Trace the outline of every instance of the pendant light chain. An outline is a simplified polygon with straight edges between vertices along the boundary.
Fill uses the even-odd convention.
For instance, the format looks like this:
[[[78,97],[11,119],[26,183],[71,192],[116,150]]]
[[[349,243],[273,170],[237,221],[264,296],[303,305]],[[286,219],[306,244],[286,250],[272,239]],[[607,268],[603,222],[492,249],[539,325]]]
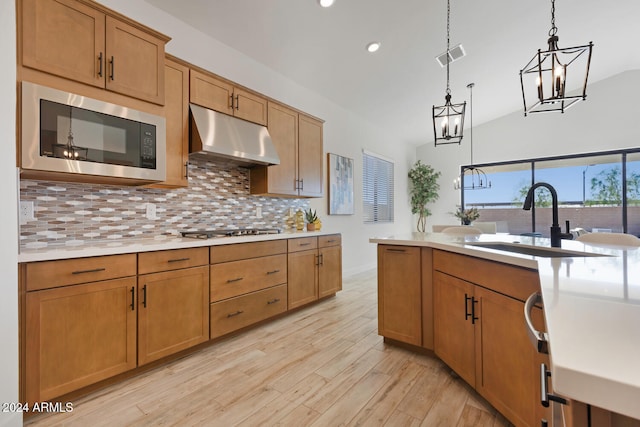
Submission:
[[[555,0],[551,0],[552,7],[551,8],[551,28],[549,32],[549,36],[553,36],[557,34],[557,28],[555,24]]]
[[[450,0],[448,0],[447,3],[447,45],[446,49],[447,63],[447,86],[446,93],[449,94],[451,93],[450,88],[449,66],[450,60]]]

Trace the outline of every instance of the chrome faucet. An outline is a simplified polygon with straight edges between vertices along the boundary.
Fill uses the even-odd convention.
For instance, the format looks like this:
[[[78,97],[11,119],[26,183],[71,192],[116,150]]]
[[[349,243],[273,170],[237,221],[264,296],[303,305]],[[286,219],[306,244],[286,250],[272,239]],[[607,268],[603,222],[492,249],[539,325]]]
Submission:
[[[545,187],[550,191],[552,198],[552,224],[550,229],[551,245],[553,247],[561,247],[561,238],[572,239],[573,237],[568,231],[569,226],[567,224],[567,233],[562,233],[559,225],[558,214],[558,204],[557,193],[553,186],[544,182],[537,182],[528,191],[524,202],[523,209],[526,210],[530,210],[533,202],[534,191],[539,187]]]

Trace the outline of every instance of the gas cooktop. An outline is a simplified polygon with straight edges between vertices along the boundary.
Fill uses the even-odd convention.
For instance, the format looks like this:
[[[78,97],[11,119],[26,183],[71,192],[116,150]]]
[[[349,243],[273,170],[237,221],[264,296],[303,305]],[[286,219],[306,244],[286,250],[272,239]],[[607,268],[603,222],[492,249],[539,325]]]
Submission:
[[[181,232],[182,237],[205,239],[213,238],[226,237],[253,235],[274,234],[278,234],[282,232],[280,229],[274,228],[244,228],[240,229],[232,229],[210,230],[205,230],[187,231]]]

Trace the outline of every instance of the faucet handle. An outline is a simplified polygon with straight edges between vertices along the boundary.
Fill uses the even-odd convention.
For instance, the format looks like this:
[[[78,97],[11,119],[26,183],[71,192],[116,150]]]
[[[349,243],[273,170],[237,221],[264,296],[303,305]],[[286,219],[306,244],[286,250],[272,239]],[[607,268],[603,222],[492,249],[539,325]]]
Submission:
[[[570,221],[568,220],[565,221],[566,229],[566,233],[569,234],[570,234]]]

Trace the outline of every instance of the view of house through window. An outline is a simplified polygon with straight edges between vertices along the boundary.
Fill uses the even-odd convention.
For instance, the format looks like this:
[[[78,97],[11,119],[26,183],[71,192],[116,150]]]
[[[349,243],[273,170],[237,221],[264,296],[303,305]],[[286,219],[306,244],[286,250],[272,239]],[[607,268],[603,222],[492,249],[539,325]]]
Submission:
[[[560,227],[565,231],[567,220],[571,229],[581,228],[589,232],[626,232],[640,236],[640,152],[622,152],[523,161],[505,164],[481,165],[493,185],[490,189],[476,190],[464,190],[463,200],[466,207],[477,207],[481,213],[478,221],[497,222],[497,229],[511,234],[536,233],[548,238],[552,219],[552,195],[544,186],[535,190],[534,197],[534,209],[527,211],[521,210],[528,190],[534,183],[546,182],[555,188],[558,198]],[[626,192],[623,184],[626,180]]]
[[[394,222],[394,166],[393,162],[382,157],[363,150],[363,213],[364,223]]]

